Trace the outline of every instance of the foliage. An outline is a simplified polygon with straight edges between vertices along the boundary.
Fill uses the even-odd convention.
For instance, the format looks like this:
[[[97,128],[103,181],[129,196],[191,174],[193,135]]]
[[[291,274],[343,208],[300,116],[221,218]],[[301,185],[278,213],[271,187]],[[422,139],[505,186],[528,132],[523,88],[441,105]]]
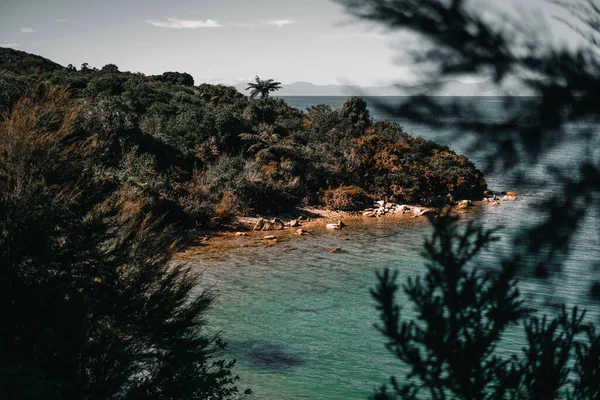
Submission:
[[[224,345],[220,337],[207,333],[203,316],[211,301],[210,294],[197,292],[197,275],[188,268],[173,262],[172,257],[183,244],[164,220],[150,212],[144,186],[153,184],[152,159],[138,158],[135,152],[123,156],[122,176],[109,173],[103,163],[111,156],[103,153],[109,139],[78,129],[86,107],[71,97],[66,89],[52,89],[20,99],[9,114],[0,121],[0,303],[3,312],[0,327],[0,397],[14,399],[225,399],[236,395],[235,378],[231,373],[233,363],[222,359],[221,351]]]
[[[18,74],[38,74],[64,70],[64,67],[45,58],[14,49],[0,47],[0,69]]]
[[[371,202],[365,191],[359,187],[353,186],[349,186],[328,190],[326,190],[323,196],[323,204],[328,208],[334,210],[354,211],[366,208]]]
[[[490,232],[470,224],[460,231],[454,217],[445,216],[436,220],[434,233],[425,245],[426,272],[424,277],[411,278],[402,288],[415,308],[416,320],[402,320],[402,309],[397,305],[396,294],[399,288],[396,282],[397,274],[386,270],[378,275],[379,283],[372,294],[377,301],[382,323],[378,328],[387,338],[386,347],[408,367],[409,371],[403,381],[392,377],[392,392],[384,386],[374,399],[412,399],[423,398],[423,392],[427,392],[430,399],[591,399],[600,397],[600,375],[597,360],[600,349],[600,341],[593,325],[584,322],[584,315],[575,306],[570,313],[565,309],[555,318],[531,316],[531,310],[525,309],[514,278],[515,266],[507,261],[495,269],[473,266],[475,257],[493,238]],[[499,355],[496,350],[508,327],[524,321],[524,337],[526,341],[521,354]]]
[[[257,100],[245,96],[229,86],[202,84],[196,87],[190,74],[174,72],[151,76],[120,71],[115,64],[107,64],[98,71],[87,64],[83,70],[58,70],[43,76],[23,75],[0,71],[0,107],[7,111],[38,81],[40,90],[68,86],[72,96],[81,102],[82,110],[76,122],[76,128],[84,136],[94,136],[97,145],[87,161],[89,168],[120,183],[127,182],[145,199],[145,211],[166,216],[167,220],[182,228],[224,224],[241,214],[289,211],[301,204],[321,205],[326,201],[334,205],[324,193],[340,187],[353,186],[371,196],[411,203],[432,203],[451,192],[456,199],[481,197],[486,184],[480,172],[467,160],[431,142],[412,138],[393,123],[373,122],[363,99],[351,97],[338,111],[326,106],[311,107],[305,113],[289,106],[282,100],[266,96],[280,85],[270,80],[257,80],[256,96],[263,90],[264,98]]]
[[[281,89],[281,82],[276,82],[272,79],[262,80],[256,75],[254,84],[249,82],[247,90],[251,90],[250,95],[251,98],[255,98],[256,96],[260,95],[262,99],[267,98],[272,91],[276,91]]]

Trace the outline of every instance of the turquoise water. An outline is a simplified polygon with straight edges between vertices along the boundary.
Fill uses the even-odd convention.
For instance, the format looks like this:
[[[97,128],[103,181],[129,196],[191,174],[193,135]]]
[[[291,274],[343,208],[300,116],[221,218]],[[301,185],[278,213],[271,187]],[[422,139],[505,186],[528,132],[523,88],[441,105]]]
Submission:
[[[380,385],[388,382],[391,374],[402,377],[405,371],[385,349],[383,339],[373,325],[379,321],[369,291],[376,283],[375,272],[387,267],[399,270],[401,282],[424,271],[420,253],[423,240],[431,231],[426,219],[415,218],[402,225],[384,220],[373,220],[364,225],[353,225],[346,230],[326,233],[322,236],[297,238],[268,248],[246,248],[232,251],[214,258],[197,261],[196,265],[204,271],[202,286],[218,294],[209,316],[210,325],[221,331],[229,346],[229,354],[237,359],[236,373],[240,374],[239,388],[253,388],[252,399],[365,399]],[[564,272],[552,279],[541,281],[525,276],[521,278],[520,287],[529,304],[538,307],[542,312],[555,313],[559,303],[578,304],[591,309],[591,318],[598,319],[598,308],[588,300],[586,284],[587,262],[598,258],[598,225],[592,221],[576,240],[574,251],[565,264]],[[505,226],[499,234],[503,239],[477,261],[482,265],[493,265],[497,254],[504,254],[512,246],[510,236],[538,218],[529,207],[552,190],[552,184],[515,186],[505,175],[487,175],[489,187],[501,190],[516,190],[519,194],[519,201],[503,203],[499,208],[486,207],[465,214],[462,219],[480,218],[488,227]],[[286,98],[290,104],[301,108],[318,103],[328,103],[339,107],[344,98]],[[444,133],[400,122],[408,132],[444,142]],[[502,349],[506,352],[518,351],[521,337],[518,329],[507,333]],[[561,150],[561,160],[567,164],[577,161],[578,148],[574,147]],[[469,147],[464,143],[454,143],[452,148],[463,152]],[[330,253],[329,248],[343,247],[340,253]],[[544,170],[530,171],[543,179]],[[466,154],[477,163],[477,155]],[[410,305],[406,304],[406,315],[410,316]],[[383,117],[373,110],[375,118]]]

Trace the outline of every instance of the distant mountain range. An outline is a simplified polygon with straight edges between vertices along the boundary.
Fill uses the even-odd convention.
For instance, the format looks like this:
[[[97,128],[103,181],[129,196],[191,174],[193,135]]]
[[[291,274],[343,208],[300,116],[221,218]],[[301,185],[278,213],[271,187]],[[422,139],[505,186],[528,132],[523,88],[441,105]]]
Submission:
[[[274,94],[278,96],[400,96],[407,96],[417,94],[423,94],[437,96],[499,96],[503,95],[516,96],[529,96],[536,95],[533,91],[523,86],[517,78],[507,78],[500,89],[492,80],[481,82],[467,83],[456,80],[441,81],[428,84],[411,86],[398,85],[378,86],[334,85],[317,85],[306,82],[297,82],[281,86],[283,88]],[[234,85],[236,89],[242,93],[246,93],[247,82]]]

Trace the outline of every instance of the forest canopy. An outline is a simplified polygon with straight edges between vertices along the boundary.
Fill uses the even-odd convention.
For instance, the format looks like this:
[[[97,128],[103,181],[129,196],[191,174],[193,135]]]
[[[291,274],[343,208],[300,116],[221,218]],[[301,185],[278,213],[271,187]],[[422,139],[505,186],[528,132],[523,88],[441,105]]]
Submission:
[[[217,225],[229,222],[237,216],[250,213],[272,214],[290,210],[301,205],[326,205],[326,191],[341,188],[363,191],[371,198],[414,204],[430,204],[444,202],[448,193],[456,199],[480,199],[486,187],[483,176],[470,161],[445,147],[419,137],[412,137],[396,124],[385,121],[373,121],[363,99],[351,98],[338,110],[322,105],[301,111],[276,98],[252,99],[227,86],[203,84],[195,85],[192,75],[173,71],[151,76],[138,73],[122,72],[112,63],[98,69],[85,64],[78,69],[71,65],[65,68],[41,57],[3,48],[0,53],[0,113],[9,113],[20,97],[62,86],[83,108],[75,127],[85,137],[95,139],[97,146],[95,152],[86,160],[96,179],[131,189],[146,199],[144,212],[152,211],[188,227]]]

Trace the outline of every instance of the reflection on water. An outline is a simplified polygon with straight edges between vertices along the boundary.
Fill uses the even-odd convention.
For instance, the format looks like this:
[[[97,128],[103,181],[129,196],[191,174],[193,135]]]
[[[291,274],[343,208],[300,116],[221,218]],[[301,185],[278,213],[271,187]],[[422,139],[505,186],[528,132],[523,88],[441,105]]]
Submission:
[[[384,220],[371,221],[367,230],[355,227],[339,232],[328,232],[323,235],[294,240],[267,248],[247,248],[239,251],[233,250],[217,260],[197,261],[198,267],[204,270],[203,286],[215,290],[218,296],[209,318],[210,325],[223,332],[224,337],[230,344],[230,352],[238,361],[236,371],[241,377],[240,388],[253,388],[255,399],[364,399],[392,375],[404,376],[402,368],[384,348],[382,337],[373,326],[379,321],[369,291],[375,285],[375,272],[386,267],[397,269],[401,281],[421,273],[423,269],[420,253],[424,239],[431,230],[425,219],[415,217],[410,223],[400,225]],[[590,302],[586,284],[587,264],[598,257],[598,225],[591,222],[576,238],[572,254],[565,262],[564,273],[549,280],[537,280],[526,274],[520,278],[520,288],[529,306],[535,306],[542,312],[555,313],[560,304],[580,305],[592,311],[590,317],[598,321],[598,307]],[[546,182],[544,187],[533,185],[514,186],[502,176],[488,176],[489,186],[494,189],[518,191],[519,199],[515,202],[504,202],[497,208],[486,206],[465,215],[465,219],[480,218],[487,227],[504,226],[497,233],[502,239],[476,261],[480,266],[496,266],[498,257],[512,248],[510,237],[539,218],[529,207],[552,190],[552,182]],[[516,327],[505,334],[501,351],[506,354],[520,350],[522,327]],[[436,140],[436,133],[428,129],[405,126],[406,131]],[[564,164],[575,160],[575,149],[564,149],[561,155]],[[297,98],[291,105],[315,104],[315,99]],[[406,303],[403,312],[410,318],[410,304]],[[330,253],[329,249],[342,246],[342,252]],[[451,147],[461,152],[461,143],[455,143]],[[543,174],[545,170],[539,169],[531,174]]]

